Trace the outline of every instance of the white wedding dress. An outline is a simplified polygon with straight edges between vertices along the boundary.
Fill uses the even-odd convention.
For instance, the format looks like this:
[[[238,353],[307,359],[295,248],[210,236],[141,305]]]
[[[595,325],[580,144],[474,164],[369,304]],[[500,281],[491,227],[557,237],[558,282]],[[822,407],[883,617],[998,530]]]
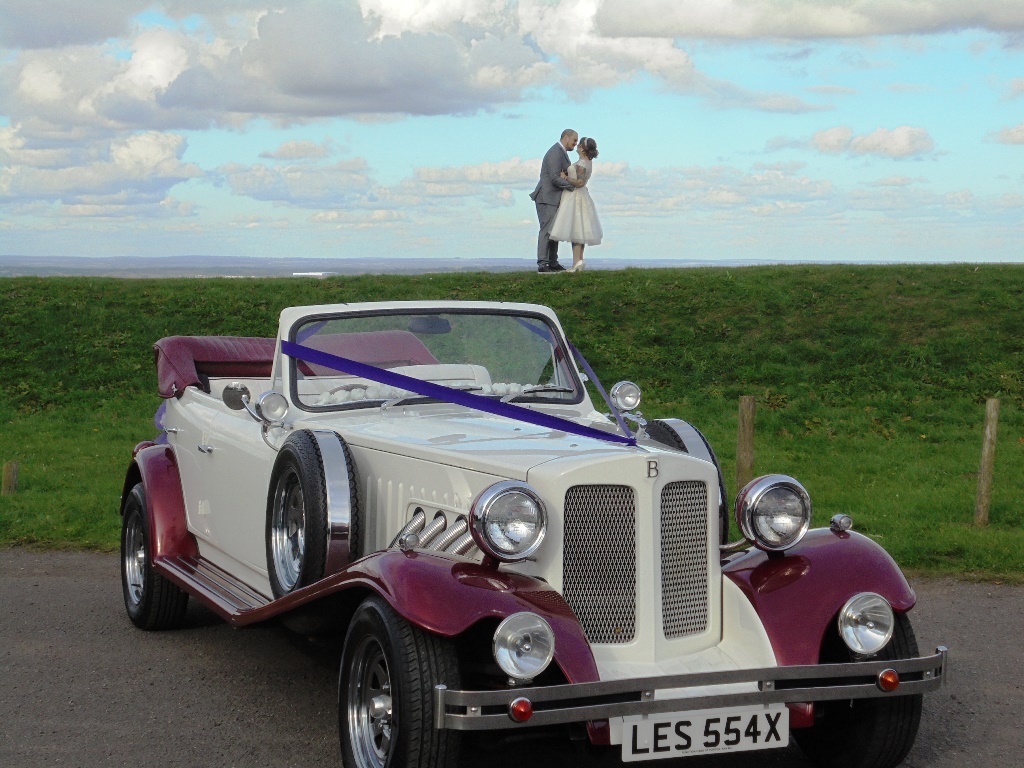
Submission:
[[[581,158],[574,164],[570,165],[567,174],[573,180],[577,179],[577,166],[582,166],[583,172],[584,186],[571,190],[563,190],[557,212],[552,224],[549,236],[551,240],[596,245],[601,243],[603,234],[594,204],[586,185],[589,181],[592,173],[592,163],[590,159]]]

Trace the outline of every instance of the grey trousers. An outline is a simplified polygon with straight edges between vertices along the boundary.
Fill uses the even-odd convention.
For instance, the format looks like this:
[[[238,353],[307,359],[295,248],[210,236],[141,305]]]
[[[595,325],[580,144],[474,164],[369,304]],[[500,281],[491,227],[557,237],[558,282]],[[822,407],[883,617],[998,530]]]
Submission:
[[[558,209],[558,205],[550,205],[537,203],[536,208],[540,226],[538,241],[537,260],[538,267],[558,263],[558,241],[549,240],[550,229]]]

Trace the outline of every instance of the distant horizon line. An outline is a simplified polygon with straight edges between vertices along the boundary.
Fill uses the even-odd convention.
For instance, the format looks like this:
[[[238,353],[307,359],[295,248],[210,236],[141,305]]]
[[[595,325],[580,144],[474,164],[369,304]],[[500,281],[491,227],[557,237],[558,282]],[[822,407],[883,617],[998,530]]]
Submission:
[[[369,274],[424,274],[444,272],[493,272],[534,271],[534,260],[529,257],[387,257],[316,257],[216,256],[189,254],[174,256],[46,256],[0,255],[0,277],[46,277],[73,276],[151,278],[172,277],[311,277],[320,278]],[[890,260],[816,260],[769,257],[758,259],[656,258],[609,258],[588,259],[587,269],[606,271],[633,268],[736,268],[750,266],[846,265],[877,266],[960,264],[1016,264],[1024,261]]]

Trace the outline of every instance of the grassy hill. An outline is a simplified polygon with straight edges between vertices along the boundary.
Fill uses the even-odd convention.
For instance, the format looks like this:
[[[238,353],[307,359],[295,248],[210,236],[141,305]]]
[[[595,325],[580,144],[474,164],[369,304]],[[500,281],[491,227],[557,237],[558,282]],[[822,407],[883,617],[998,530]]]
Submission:
[[[525,273],[339,277],[325,280],[291,279],[120,280],[89,278],[0,278],[0,460],[22,462],[20,493],[0,499],[0,542],[109,549],[117,546],[117,499],[132,444],[154,434],[151,419],[157,405],[151,343],[165,335],[275,335],[278,311],[292,305],[352,301],[453,298],[534,302],[554,306],[572,340],[608,384],[627,377],[643,386],[645,416],[687,418],[707,434],[724,465],[732,494],[738,396],[757,396],[756,470],[791,473],[803,481],[814,498],[817,525],[839,511],[852,514],[857,529],[879,539],[905,567],[1003,577],[1024,576],[1024,265],[854,266],[835,265],[725,269],[658,269],[547,276]],[[991,527],[980,531],[971,525],[986,397],[1002,398]]]

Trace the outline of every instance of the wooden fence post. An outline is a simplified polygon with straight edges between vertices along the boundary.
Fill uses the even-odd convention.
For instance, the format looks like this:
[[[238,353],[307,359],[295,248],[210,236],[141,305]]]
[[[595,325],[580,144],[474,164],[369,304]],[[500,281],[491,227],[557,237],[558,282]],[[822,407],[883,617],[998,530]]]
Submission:
[[[748,483],[753,479],[754,463],[754,435],[756,404],[756,398],[752,396],[741,396],[739,402],[738,429],[736,463],[736,489],[737,493]]]
[[[974,521],[976,525],[987,526],[989,522],[989,515],[994,469],[994,463],[1000,400],[993,398],[987,400],[986,404],[984,433],[979,472]]]
[[[0,493],[5,496],[15,494],[18,484],[19,462],[9,461],[3,464],[2,475],[2,489]]]

